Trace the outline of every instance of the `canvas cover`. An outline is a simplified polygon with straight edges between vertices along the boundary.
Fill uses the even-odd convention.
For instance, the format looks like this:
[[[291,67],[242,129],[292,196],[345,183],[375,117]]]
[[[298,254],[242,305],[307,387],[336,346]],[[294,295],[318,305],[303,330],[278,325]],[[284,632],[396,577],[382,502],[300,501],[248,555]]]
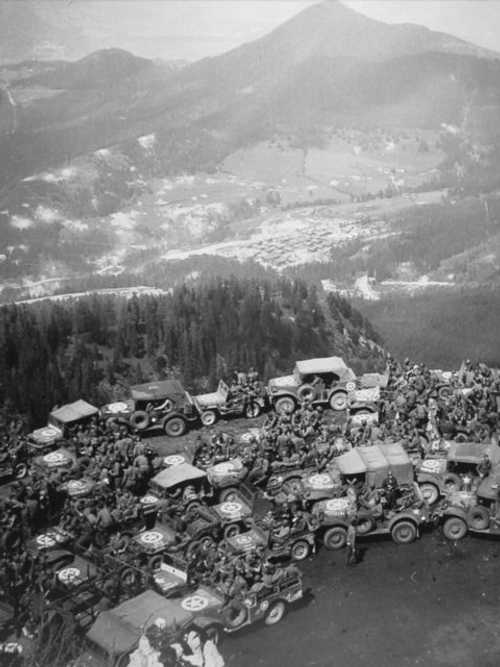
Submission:
[[[50,413],[49,421],[51,417],[61,423],[66,424],[76,421],[80,419],[87,418],[98,414],[98,408],[81,399],[69,404],[65,405],[55,410]]]
[[[379,488],[387,476],[389,469],[389,465],[388,461],[378,446],[372,446],[368,447],[359,447],[359,452],[367,468],[366,476],[366,480],[369,485],[375,488]]]
[[[357,475],[366,473],[367,469],[366,463],[359,453],[359,448],[355,448],[336,458],[334,462],[335,464],[343,475]]]
[[[131,650],[137,642],[142,633],[144,627],[148,627],[158,618],[165,619],[168,628],[175,626],[180,627],[184,626],[192,620],[193,614],[175,602],[165,598],[150,589],[129,600],[111,610],[101,612],[87,634],[89,639],[110,655],[116,656]]]
[[[330,372],[334,373],[342,377],[349,376],[355,377],[353,372],[351,370],[345,363],[341,357],[332,357],[320,358],[298,361],[296,363],[296,368],[300,375],[318,374]]]
[[[414,476],[412,463],[406,451],[400,443],[386,443],[378,446],[389,463],[390,469],[396,478],[399,484],[410,484],[413,480]]]
[[[488,455],[491,449],[490,445],[483,443],[466,442],[468,443],[448,442],[448,452],[447,457],[450,462],[478,464],[484,455]]]
[[[168,468],[161,471],[151,479],[151,484],[166,489],[171,488],[180,483],[190,481],[206,478],[206,472],[188,463],[183,463]]]
[[[157,400],[176,397],[183,398],[185,394],[185,392],[181,384],[175,380],[168,380],[164,381],[154,382],[131,386],[131,395],[134,400]]]

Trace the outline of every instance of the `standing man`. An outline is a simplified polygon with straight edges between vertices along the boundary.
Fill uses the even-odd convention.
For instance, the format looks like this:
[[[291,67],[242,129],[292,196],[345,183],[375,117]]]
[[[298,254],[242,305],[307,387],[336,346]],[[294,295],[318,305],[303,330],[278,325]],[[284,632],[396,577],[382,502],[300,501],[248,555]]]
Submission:
[[[347,529],[346,544],[347,553],[346,554],[346,565],[348,566],[357,564],[356,531],[354,519],[349,525]]]

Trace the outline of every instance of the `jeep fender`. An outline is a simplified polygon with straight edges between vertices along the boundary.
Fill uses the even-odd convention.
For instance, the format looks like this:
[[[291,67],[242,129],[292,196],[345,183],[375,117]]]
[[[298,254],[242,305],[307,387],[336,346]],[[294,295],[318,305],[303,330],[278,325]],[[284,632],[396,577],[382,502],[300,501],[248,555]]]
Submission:
[[[447,507],[443,512],[443,517],[449,518],[450,517],[457,517],[461,519],[468,525],[467,514],[466,510],[457,506]]]
[[[165,415],[159,420],[158,420],[157,424],[162,426],[163,427],[165,423],[174,417],[178,417],[182,419],[186,422],[193,421],[193,419],[191,419],[181,411],[172,411]],[[197,414],[196,419],[198,416]]]
[[[426,483],[430,483],[439,488],[440,492],[443,493],[445,489],[444,488],[444,481],[440,476],[425,472],[418,472],[417,477],[417,483],[419,484]]]
[[[403,520],[408,521],[414,524],[418,531],[420,526],[420,522],[415,516],[415,515],[410,512],[401,512],[391,519],[388,524],[388,530],[391,531],[393,526]]]
[[[339,527],[343,528],[347,530],[350,525],[348,521],[341,519],[337,517],[332,517],[330,520],[326,515],[322,520],[321,524],[317,532],[322,535],[327,530],[334,527]]]

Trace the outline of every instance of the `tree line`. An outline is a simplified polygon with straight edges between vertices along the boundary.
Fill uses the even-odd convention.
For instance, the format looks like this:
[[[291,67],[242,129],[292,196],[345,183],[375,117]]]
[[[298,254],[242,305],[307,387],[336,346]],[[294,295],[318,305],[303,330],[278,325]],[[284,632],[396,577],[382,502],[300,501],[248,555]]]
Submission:
[[[130,384],[171,377],[178,377],[187,389],[195,392],[215,388],[217,380],[228,376],[237,368],[255,367],[265,379],[276,373],[291,370],[296,359],[335,354],[343,356],[359,370],[370,370],[382,362],[381,349],[366,341],[378,338],[368,321],[346,301],[334,294],[324,295],[299,280],[245,280],[215,279],[208,283],[180,286],[163,295],[135,295],[131,298],[95,294],[76,299],[4,306],[0,310],[0,400],[24,415],[31,426],[42,425],[53,407],[82,397],[97,405],[126,396]]]

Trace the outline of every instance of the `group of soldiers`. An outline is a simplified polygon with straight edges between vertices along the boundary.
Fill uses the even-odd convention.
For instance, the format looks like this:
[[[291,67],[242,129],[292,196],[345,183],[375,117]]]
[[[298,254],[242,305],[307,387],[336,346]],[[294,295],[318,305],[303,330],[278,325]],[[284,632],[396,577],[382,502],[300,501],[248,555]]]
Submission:
[[[262,489],[272,505],[266,524],[270,535],[276,539],[296,530],[315,530],[315,519],[308,509],[307,498],[273,486],[273,476],[283,470],[314,469],[321,473],[339,455],[350,449],[389,441],[400,442],[411,454],[422,456],[443,446],[443,442],[460,434],[472,441],[498,441],[500,380],[498,374],[482,364],[464,363],[459,371],[444,379],[423,364],[401,363],[389,358],[389,380],[380,400],[378,422],[370,423],[367,419],[355,424],[350,418],[336,419],[309,400],[303,401],[293,413],[268,413],[258,436],[241,443],[225,433],[214,432],[207,441],[198,437],[193,463],[202,468],[239,456],[247,472],[245,481]],[[17,631],[31,633],[37,606],[32,600],[45,599],[52,585],[53,575],[41,556],[30,553],[26,544],[38,532],[50,525],[58,525],[62,531],[76,536],[75,548],[83,553],[105,544],[118,556],[124,551],[120,533],[125,526],[144,527],[145,521],[140,496],[146,492],[149,479],[163,467],[163,458],[147,447],[139,436],[94,418],[84,426],[78,426],[68,435],[66,447],[73,456],[68,467],[41,469],[26,456],[27,443],[20,422],[3,419],[0,424],[3,449],[15,450],[16,458],[28,460],[28,474],[0,498],[0,595],[14,605]],[[276,582],[283,573],[259,552],[233,557],[222,543],[192,552],[187,563],[190,582],[214,585],[231,601]],[[382,506],[388,510],[407,500],[390,476],[378,494],[367,488],[343,488],[341,492],[352,496],[354,517]],[[251,370],[248,374],[237,373],[230,389],[251,398],[261,387],[258,374]],[[70,497],[67,484],[71,480],[89,480],[94,486],[91,495],[84,498]],[[356,531],[354,521],[348,532],[348,559],[353,560]],[[179,512],[168,520],[185,521]],[[482,474],[488,474],[488,461],[484,461]]]

